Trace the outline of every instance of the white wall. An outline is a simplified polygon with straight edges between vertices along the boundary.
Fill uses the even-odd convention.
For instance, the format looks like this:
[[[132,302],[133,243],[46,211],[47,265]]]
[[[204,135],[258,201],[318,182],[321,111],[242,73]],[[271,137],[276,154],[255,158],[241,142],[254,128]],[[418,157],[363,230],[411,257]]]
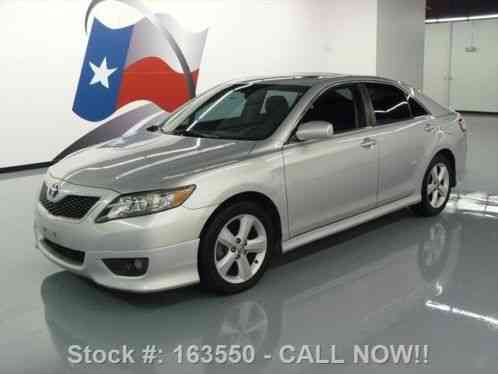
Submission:
[[[377,58],[377,74],[383,76],[394,79],[404,81],[421,89],[423,82],[424,48],[425,30],[425,10],[426,0],[379,0],[378,7],[379,21],[378,19]]]
[[[460,22],[427,25],[426,54],[424,80],[424,91],[441,103],[448,105],[454,109],[464,111],[498,112],[498,19]],[[475,47],[475,52],[468,51],[468,47]]]
[[[377,0],[171,0],[165,1],[143,0],[153,12],[168,12],[185,27],[193,31],[209,30],[199,76],[198,93],[217,83],[238,77],[299,72],[333,72],[373,75],[377,73],[412,82],[417,79],[419,66],[416,59],[391,59],[378,56],[378,31],[384,39],[379,43],[380,53],[395,57],[408,40],[419,40],[419,31],[410,19],[412,10],[422,7],[423,0],[382,0],[378,7]],[[2,129],[0,140],[0,168],[39,162],[49,161],[70,144],[101,124],[82,120],[71,111],[88,37],[84,31],[84,16],[90,0],[2,0],[0,4],[0,39],[2,67],[0,71],[0,86]],[[136,11],[114,1],[108,1],[98,6],[93,13],[110,26],[116,28],[132,24],[142,17]],[[408,36],[401,33],[397,21],[394,30],[386,24],[392,16],[410,24]],[[391,32],[397,33],[396,40],[390,37]],[[145,102],[129,105],[135,107]]]
[[[453,31],[452,62],[451,66],[452,72],[450,95],[451,106],[458,110],[493,112],[498,112],[498,20],[492,20],[455,23]],[[476,48],[476,52],[467,52],[465,49],[472,46]]]
[[[91,125],[83,121],[78,121],[71,110],[81,67],[86,41],[82,36],[84,32],[82,17],[88,4],[83,1],[70,1],[54,0],[48,10],[48,1],[13,0],[0,2],[0,57],[1,61],[0,78],[0,107],[1,125],[0,148],[0,168],[10,166],[48,161],[72,141],[91,129]]]
[[[376,34],[377,12],[376,0],[353,0],[346,2],[342,0],[265,0],[253,1],[233,0],[227,1],[223,9],[212,22],[215,26],[210,29],[199,85],[201,89],[223,81],[230,77],[265,74],[279,74],[315,71],[364,74],[375,74],[376,60]]]
[[[428,24],[426,30],[425,52],[424,75],[424,80],[423,89],[426,94],[441,104],[446,106],[450,106],[449,99],[450,60],[451,50],[451,23],[442,23],[440,24]]]

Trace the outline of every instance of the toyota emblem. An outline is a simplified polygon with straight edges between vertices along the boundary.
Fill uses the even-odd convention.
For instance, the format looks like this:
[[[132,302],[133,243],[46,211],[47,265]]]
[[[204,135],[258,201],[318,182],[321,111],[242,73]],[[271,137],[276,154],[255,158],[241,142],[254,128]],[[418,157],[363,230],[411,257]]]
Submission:
[[[50,200],[55,200],[59,193],[60,188],[59,184],[56,183],[51,186],[50,187],[47,192],[47,196],[49,199]]]

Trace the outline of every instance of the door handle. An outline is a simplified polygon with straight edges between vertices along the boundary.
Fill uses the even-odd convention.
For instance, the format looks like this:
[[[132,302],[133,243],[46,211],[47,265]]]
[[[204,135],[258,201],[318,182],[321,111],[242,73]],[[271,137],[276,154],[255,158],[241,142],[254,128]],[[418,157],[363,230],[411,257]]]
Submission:
[[[362,139],[364,140],[360,143],[361,147],[366,148],[370,148],[376,145],[377,144],[375,140],[371,138],[367,137],[368,138]]]
[[[424,128],[425,131],[427,132],[431,132],[435,130],[435,126],[434,126],[431,124],[426,124]]]

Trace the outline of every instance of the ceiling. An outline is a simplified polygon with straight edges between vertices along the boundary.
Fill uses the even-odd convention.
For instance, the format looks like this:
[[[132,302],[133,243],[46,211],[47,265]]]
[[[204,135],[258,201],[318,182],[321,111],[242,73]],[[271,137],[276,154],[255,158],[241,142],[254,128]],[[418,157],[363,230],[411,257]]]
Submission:
[[[464,16],[484,15],[491,14],[498,14],[498,0],[427,0],[427,9],[426,18],[430,19],[435,18],[457,17]]]

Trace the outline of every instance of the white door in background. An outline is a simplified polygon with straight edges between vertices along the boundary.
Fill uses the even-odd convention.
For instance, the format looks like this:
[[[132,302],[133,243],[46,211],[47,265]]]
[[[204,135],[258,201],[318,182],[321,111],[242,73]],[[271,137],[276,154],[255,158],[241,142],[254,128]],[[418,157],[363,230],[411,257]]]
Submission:
[[[498,19],[491,20],[468,22],[456,22],[453,26],[452,71],[452,77],[450,93],[450,106],[457,110],[491,112],[498,112]],[[477,48],[473,53],[471,48],[473,47]]]
[[[449,106],[449,84],[451,44],[451,23],[442,23],[440,24],[428,24],[426,28],[425,51],[424,76],[424,80],[423,91],[442,105]]]

